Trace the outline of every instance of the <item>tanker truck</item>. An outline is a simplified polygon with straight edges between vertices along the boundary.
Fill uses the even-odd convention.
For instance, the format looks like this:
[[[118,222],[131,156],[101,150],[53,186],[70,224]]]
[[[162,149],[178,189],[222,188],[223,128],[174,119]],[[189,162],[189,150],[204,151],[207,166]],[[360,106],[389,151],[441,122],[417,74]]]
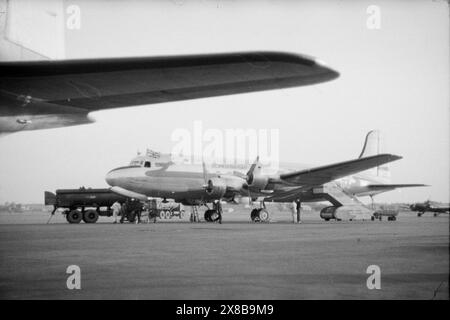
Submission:
[[[127,198],[112,192],[108,189],[97,189],[80,187],[79,189],[60,189],[56,190],[56,194],[45,190],[45,205],[53,206],[52,214],[54,214],[57,209],[63,209],[63,213],[69,223],[80,223],[82,220],[86,223],[94,223],[98,221],[99,216],[111,216],[112,214],[111,206],[117,201],[123,204]]]

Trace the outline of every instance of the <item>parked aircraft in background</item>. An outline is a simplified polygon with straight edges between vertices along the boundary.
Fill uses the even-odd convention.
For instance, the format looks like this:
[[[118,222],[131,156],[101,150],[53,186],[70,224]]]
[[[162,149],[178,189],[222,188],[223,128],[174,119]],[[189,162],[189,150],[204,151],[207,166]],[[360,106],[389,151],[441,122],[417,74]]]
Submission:
[[[318,60],[301,55],[276,52],[246,52],[236,53],[130,58],[69,60],[14,62],[0,62],[0,133],[78,125],[93,122],[88,116],[90,112],[107,109],[217,96],[308,85],[329,81],[340,76],[337,72],[325,66]]]
[[[205,165],[180,163],[175,163],[170,155],[151,152],[144,156],[139,156],[132,160],[129,166],[113,169],[105,177],[113,192],[129,197],[144,200],[155,197],[169,199],[188,205],[195,206],[204,205],[219,200],[233,201],[242,196],[255,200],[259,200],[260,206],[251,210],[251,220],[268,221],[270,217],[264,202],[297,202],[300,211],[301,202],[329,201],[332,205],[321,210],[321,217],[326,220],[335,219],[370,219],[375,211],[358,200],[356,196],[371,196],[400,187],[408,187],[425,186],[421,184],[389,184],[389,168],[383,164],[402,159],[396,155],[379,153],[379,131],[371,131],[367,134],[362,152],[357,159],[317,167],[302,169],[298,164],[295,170],[287,169],[293,165],[280,165],[282,169],[272,172],[265,170],[257,158],[246,173],[239,167],[234,168],[230,166],[214,168],[214,173],[210,172]],[[213,220],[214,209],[208,209],[205,214],[205,220]]]
[[[442,213],[446,213],[448,214],[450,210],[450,207],[448,203],[447,204],[443,204],[436,202],[428,200],[427,201],[420,203],[415,203],[410,205],[409,208],[412,212],[413,211],[417,212],[417,216],[420,217],[426,212],[432,212],[434,216],[437,216]]]

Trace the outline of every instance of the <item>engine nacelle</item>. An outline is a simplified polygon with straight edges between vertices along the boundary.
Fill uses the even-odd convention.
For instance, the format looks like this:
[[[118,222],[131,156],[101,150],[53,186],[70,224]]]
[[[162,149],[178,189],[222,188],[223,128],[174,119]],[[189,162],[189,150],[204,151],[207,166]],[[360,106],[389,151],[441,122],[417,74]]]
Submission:
[[[227,187],[226,182],[219,178],[212,178],[208,180],[208,182],[207,186],[205,190],[208,195],[209,196],[213,198],[218,199],[222,198],[225,194],[227,190]]]
[[[255,176],[251,175],[248,180],[248,184],[249,188],[254,190],[256,189],[257,191],[265,189],[268,183],[268,177],[259,175]]]
[[[323,208],[320,212],[320,217],[325,220],[336,219],[335,214],[335,210],[336,212],[337,207],[333,206]]]

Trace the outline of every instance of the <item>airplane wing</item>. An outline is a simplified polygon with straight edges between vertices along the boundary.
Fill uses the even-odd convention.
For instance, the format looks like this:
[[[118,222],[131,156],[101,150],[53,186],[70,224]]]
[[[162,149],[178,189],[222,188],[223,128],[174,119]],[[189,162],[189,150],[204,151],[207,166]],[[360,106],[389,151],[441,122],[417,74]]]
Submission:
[[[319,186],[331,181],[350,175],[378,166],[387,163],[401,159],[402,157],[390,154],[378,154],[380,155],[371,156],[324,166],[283,174],[280,175],[279,179],[271,181],[269,182],[273,183],[293,185],[307,187]]]
[[[48,61],[0,62],[0,133],[58,127],[93,122],[87,116],[89,112],[106,109],[226,95],[315,84],[337,78],[339,74],[316,60],[300,55],[276,52],[249,52],[239,53],[154,57]]]

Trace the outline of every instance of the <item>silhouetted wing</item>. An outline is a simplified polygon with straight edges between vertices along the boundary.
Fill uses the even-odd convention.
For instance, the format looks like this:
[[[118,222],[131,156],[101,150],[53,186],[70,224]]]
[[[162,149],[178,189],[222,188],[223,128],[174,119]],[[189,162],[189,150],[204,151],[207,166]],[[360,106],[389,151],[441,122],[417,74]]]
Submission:
[[[335,79],[340,74],[314,60],[300,55],[272,52],[251,52],[243,53],[133,58],[74,60],[55,61],[9,62],[0,63],[0,132],[35,129],[59,126],[70,125],[69,114],[73,113],[76,119],[73,124],[79,123],[81,115],[97,110],[217,96],[314,84]],[[44,121],[30,126],[36,117],[44,115],[51,117],[56,114],[65,114],[63,122],[59,125],[55,122],[47,125]],[[24,123],[29,119],[31,123]]]

